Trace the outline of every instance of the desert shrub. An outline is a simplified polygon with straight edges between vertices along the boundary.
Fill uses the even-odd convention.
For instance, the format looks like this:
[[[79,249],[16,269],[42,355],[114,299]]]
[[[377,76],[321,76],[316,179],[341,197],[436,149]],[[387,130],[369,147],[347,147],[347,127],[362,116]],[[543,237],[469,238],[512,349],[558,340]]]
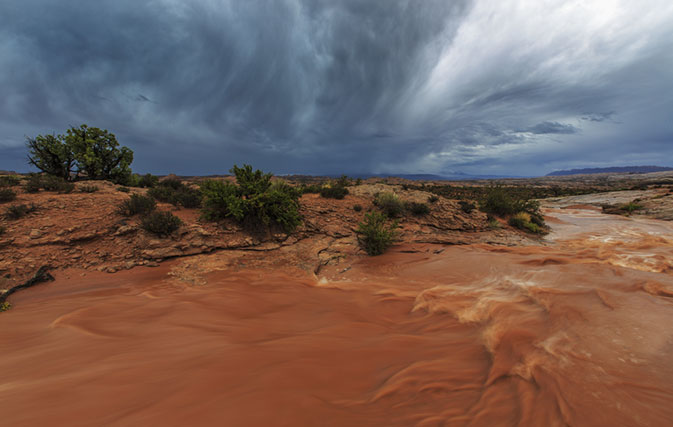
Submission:
[[[175,181],[169,181],[170,184],[166,186],[162,185],[159,185],[150,189],[147,193],[160,201],[170,203],[176,206],[182,206],[186,208],[196,208],[201,206],[201,192],[198,190],[190,187],[181,183],[176,188],[171,184]]]
[[[42,182],[40,174],[30,174],[29,178],[24,185],[24,191],[28,193],[37,193],[42,187]]]
[[[138,214],[144,215],[154,211],[156,207],[156,201],[150,197],[137,194],[132,194],[130,198],[122,202],[119,206],[117,212],[124,216],[132,216]]]
[[[361,185],[363,181],[362,178],[357,178],[355,184],[357,186]]]
[[[156,186],[159,182],[159,178],[149,173],[141,176],[136,174],[138,180],[134,183],[136,187],[147,188],[151,188]]]
[[[228,217],[243,218],[244,214],[243,200],[240,196],[238,186],[229,182],[209,179],[204,181],[200,184],[203,197],[202,211],[202,215],[206,220],[217,221]]]
[[[174,199],[175,190],[173,188],[166,186],[156,186],[148,190],[147,195],[158,201],[168,203],[173,203]]]
[[[368,254],[373,256],[383,254],[394,242],[397,237],[397,221],[388,222],[386,216],[379,212],[370,212],[365,214],[364,221],[359,223],[357,231],[358,235],[358,240],[360,244]]]
[[[243,198],[247,198],[264,193],[271,187],[271,183],[272,173],[265,173],[260,170],[253,170],[251,165],[244,165],[241,167],[234,165],[230,171],[236,177],[236,181],[239,188],[240,193]]]
[[[3,235],[4,234],[6,230],[4,226],[0,225],[0,235]]]
[[[630,214],[635,211],[643,209],[643,206],[635,202],[637,201],[632,201],[622,206],[622,210],[623,210],[629,214]]]
[[[302,194],[315,193],[320,193],[323,187],[322,185],[316,184],[313,184],[309,185],[303,185],[299,188]]]
[[[602,205],[603,212],[607,214],[630,215],[637,210],[643,209],[643,206],[638,204],[635,200],[626,204],[620,205]]]
[[[272,222],[279,225],[287,232],[293,231],[301,222],[301,215],[299,214],[298,191],[285,183],[275,183],[265,192],[252,199],[252,203],[248,205],[248,216],[252,221],[253,226],[261,223],[269,226]]]
[[[159,185],[163,187],[167,187],[176,190],[180,189],[184,187],[184,185],[182,181],[176,178],[166,178],[166,179],[159,181],[158,184]]]
[[[0,312],[3,312],[8,310],[11,308],[11,304],[9,302],[5,301],[5,302],[0,303]]]
[[[141,227],[145,230],[159,236],[167,236],[178,230],[182,223],[180,219],[171,213],[166,211],[155,211],[143,217],[141,221]]]
[[[176,179],[168,179],[157,183],[159,184],[149,189],[147,194],[157,200],[163,202],[172,204],[176,206],[182,206],[186,208],[200,208],[202,195],[200,191],[192,188],[184,184],[180,181]]]
[[[16,220],[21,218],[37,210],[37,206],[33,204],[29,205],[23,204],[18,205],[12,205],[7,207],[5,211],[5,218],[12,220]]]
[[[409,202],[406,207],[408,211],[412,214],[416,216],[421,216],[426,215],[430,213],[430,210],[427,204],[423,203],[413,202]]]
[[[130,189],[127,187],[119,186],[121,187],[117,187],[116,190],[121,192],[128,193],[130,192]]]
[[[12,175],[3,175],[5,176],[0,176],[0,187],[10,187],[19,185],[20,181],[19,177]]]
[[[539,202],[531,199],[520,198],[516,193],[509,191],[502,187],[490,187],[485,198],[481,204],[481,209],[485,212],[501,216],[513,215],[519,212],[525,212],[531,214],[539,214]]]
[[[533,216],[528,213],[524,212],[519,212],[514,215],[508,220],[509,225],[522,230],[527,231],[534,233],[542,233],[543,231],[541,226],[533,222]]]
[[[466,201],[459,201],[459,205],[461,210],[465,213],[470,214],[476,207],[474,204]]]
[[[529,214],[528,214],[524,212],[520,212],[516,214],[509,218],[508,223],[515,228],[524,229],[524,224],[529,223],[531,219]]]
[[[399,198],[397,195],[391,192],[383,192],[377,194],[374,199],[374,205],[378,207],[384,214],[390,218],[395,218],[400,216],[404,213],[405,209],[405,205]]]
[[[80,192],[89,193],[93,193],[99,191],[99,187],[94,185],[85,185],[80,187]]]
[[[544,227],[546,225],[542,216],[543,215],[537,214],[532,214],[530,215],[531,219],[530,222],[540,227]]]
[[[491,218],[488,220],[489,228],[494,229],[498,229],[502,227],[500,222],[496,219],[495,218]]]
[[[538,234],[543,232],[543,231],[540,226],[537,225],[537,224],[530,222],[526,222],[528,223],[524,223],[524,228],[530,232]]]
[[[349,190],[343,186],[339,185],[329,186],[322,187],[320,191],[320,195],[325,198],[342,199],[349,193]]]
[[[504,190],[499,187],[493,187],[489,192],[481,206],[482,210],[488,213],[500,216],[510,215],[516,213],[516,209],[514,205],[514,201]]]
[[[261,171],[252,171],[252,167],[246,164],[242,169],[234,165],[231,171],[236,176],[237,184],[214,180],[207,180],[201,183],[201,192],[203,196],[202,215],[207,220],[220,220],[229,217],[244,225],[252,227],[267,226],[274,224],[280,226],[287,232],[293,231],[301,222],[298,199],[302,191],[293,187],[284,182],[270,183],[271,174],[266,174]]]
[[[335,186],[340,187],[346,187],[352,185],[352,181],[351,180],[348,176],[344,174],[339,178],[336,181],[336,182]]]
[[[201,206],[202,197],[201,193],[198,189],[194,189],[186,186],[182,189],[177,191],[175,197],[179,205],[189,209],[198,208]]]
[[[47,191],[52,191],[62,193],[70,193],[74,190],[75,186],[72,182],[69,182],[57,176],[49,175],[43,175],[38,177],[37,179],[40,184],[40,187]]]
[[[0,188],[0,203],[3,203],[15,200],[16,198],[16,194],[13,190],[6,188]]]
[[[428,202],[431,203],[436,203],[439,199],[440,198],[436,195],[432,195],[428,197]]]
[[[362,211],[363,208],[362,207],[360,204],[356,204],[353,206],[353,210],[356,212],[358,212]]]

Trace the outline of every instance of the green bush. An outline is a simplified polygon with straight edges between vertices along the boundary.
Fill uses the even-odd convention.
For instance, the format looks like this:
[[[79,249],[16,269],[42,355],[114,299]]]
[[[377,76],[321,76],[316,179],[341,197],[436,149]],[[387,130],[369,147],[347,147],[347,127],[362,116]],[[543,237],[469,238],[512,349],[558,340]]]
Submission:
[[[428,202],[431,203],[436,203],[439,199],[440,198],[436,195],[432,195],[428,197]]]
[[[541,214],[530,214],[531,220],[530,219],[531,222],[539,227],[545,227],[546,223],[545,225],[544,219]]]
[[[241,169],[235,164],[230,171],[236,178],[237,183],[239,187],[239,191],[241,196],[246,199],[258,195],[265,193],[271,186],[272,173],[265,173],[260,170],[253,170],[251,165],[244,165]]]
[[[352,185],[352,181],[351,180],[348,176],[344,174],[344,175],[337,179],[336,184],[335,186],[340,187],[346,187]]]
[[[149,189],[147,194],[157,200],[163,202],[172,204],[176,206],[182,206],[186,208],[197,208],[201,206],[201,202],[202,196],[200,191],[192,188],[184,184],[180,181],[176,179],[169,179],[162,181],[157,185]]]
[[[99,191],[99,187],[94,185],[85,185],[80,187],[80,192],[87,193],[91,193]]]
[[[156,207],[156,202],[153,198],[134,193],[130,198],[122,202],[119,206],[117,212],[124,216],[132,216],[138,214],[144,215],[154,211]]]
[[[6,230],[4,226],[0,225],[0,235],[3,235],[4,234]]]
[[[6,208],[5,213],[5,217],[10,220],[16,220],[21,218],[37,210],[37,206],[33,204],[29,205],[23,204],[18,205],[12,205]]]
[[[153,198],[158,201],[168,203],[173,203],[175,200],[176,202],[175,195],[176,190],[170,187],[166,186],[156,186],[148,190],[147,195]]]
[[[116,190],[121,192],[128,193],[130,192],[130,189],[127,187],[119,186],[121,187],[117,187]]]
[[[383,192],[377,194],[374,199],[374,205],[378,207],[382,212],[390,218],[396,218],[400,216],[404,213],[405,209],[405,204],[401,201],[397,195],[391,192]]]
[[[519,212],[525,212],[531,214],[539,214],[539,202],[531,199],[525,199],[518,197],[513,191],[509,191],[502,187],[491,187],[480,207],[484,212],[501,216],[513,215]]]
[[[408,203],[407,204],[407,210],[415,216],[422,216],[426,215],[430,213],[430,210],[426,203],[422,203],[414,202],[410,202]]]
[[[244,201],[240,195],[238,186],[232,183],[224,181],[210,179],[201,182],[201,192],[203,196],[202,215],[206,220],[217,221],[229,217],[233,217],[237,219],[244,217]]]
[[[633,213],[634,211],[643,209],[643,206],[638,204],[634,201],[632,201],[622,206],[622,210],[626,211],[629,214]]]
[[[182,181],[176,178],[167,178],[165,179],[157,182],[159,186],[171,188],[175,190],[178,190],[184,187],[184,185]]]
[[[3,312],[8,310],[11,308],[11,304],[9,302],[5,301],[5,302],[0,303],[0,312]]]
[[[52,191],[62,193],[69,193],[73,191],[75,187],[73,183],[67,181],[57,176],[51,175],[32,174],[28,180],[24,187],[25,191],[30,193],[34,193],[42,189],[46,191]]]
[[[309,185],[303,185],[299,188],[302,194],[315,193],[320,193],[323,187],[322,185],[316,184],[313,184]]]
[[[31,174],[28,179],[24,185],[24,190],[28,193],[37,193],[42,187],[42,183],[41,176],[37,174]]]
[[[0,188],[0,203],[3,203],[15,200],[16,198],[16,194],[13,190],[6,188]]]
[[[358,240],[360,244],[368,254],[373,256],[383,254],[394,242],[397,237],[396,230],[398,226],[397,221],[387,222],[387,217],[383,214],[379,212],[370,212],[365,214],[364,221],[360,223],[357,230],[358,235]]]
[[[186,187],[177,192],[175,197],[179,205],[189,209],[199,208],[201,206],[202,198],[201,192],[199,190],[188,187]]]
[[[237,184],[215,180],[207,180],[201,183],[201,192],[203,196],[202,214],[205,219],[212,220],[220,220],[229,217],[244,225],[252,227],[267,226],[274,224],[280,226],[287,232],[291,232],[301,223],[298,199],[302,191],[282,182],[271,184],[271,174],[266,174],[258,170],[253,172],[251,166],[245,164],[243,168],[234,166],[231,171],[236,176]]]
[[[159,178],[149,173],[146,174],[141,176],[139,175],[135,186],[137,187],[146,188],[151,188],[156,186],[159,182]]]
[[[355,212],[359,212],[363,209],[361,205],[357,204],[356,203],[353,207],[353,209]]]
[[[166,211],[155,211],[143,217],[141,223],[141,227],[145,230],[159,236],[168,236],[180,228],[182,221],[177,217],[171,213]]]
[[[459,205],[461,210],[465,213],[470,214],[476,207],[474,204],[466,201],[459,201]]]
[[[10,175],[3,175],[5,176],[0,176],[0,187],[10,187],[19,185],[20,181],[19,177],[18,176]]]
[[[543,231],[537,224],[530,222],[526,223],[524,223],[524,228],[530,232],[538,234],[543,232]]]
[[[514,215],[508,220],[509,225],[522,230],[527,231],[534,233],[541,233],[544,231],[541,226],[536,223],[532,222],[534,218],[529,213],[523,212],[519,212]]]
[[[344,199],[345,195],[349,194],[349,190],[343,186],[338,185],[334,186],[326,186],[321,188],[320,193],[321,197],[327,198],[340,199]]]

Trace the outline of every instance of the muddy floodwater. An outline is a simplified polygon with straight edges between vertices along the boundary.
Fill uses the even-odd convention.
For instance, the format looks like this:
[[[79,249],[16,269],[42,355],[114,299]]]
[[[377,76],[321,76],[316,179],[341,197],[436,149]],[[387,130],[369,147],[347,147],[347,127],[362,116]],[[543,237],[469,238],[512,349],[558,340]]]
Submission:
[[[673,420],[673,223],[605,215],[581,205],[573,209],[547,209],[553,231],[542,245],[525,247],[408,245],[397,247],[385,255],[357,261],[350,266],[318,278],[297,269],[215,268],[226,251],[190,260],[203,262],[197,285],[178,280],[186,259],[112,274],[67,270],[54,273],[57,280],[12,295],[13,310],[0,314],[0,425],[13,426],[491,426],[672,426]]]

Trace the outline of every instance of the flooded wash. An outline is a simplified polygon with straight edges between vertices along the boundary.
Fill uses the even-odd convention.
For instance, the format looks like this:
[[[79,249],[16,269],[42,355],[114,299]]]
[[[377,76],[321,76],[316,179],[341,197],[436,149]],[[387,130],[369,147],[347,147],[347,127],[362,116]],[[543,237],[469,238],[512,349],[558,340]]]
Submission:
[[[71,270],[56,272],[57,281],[21,292],[12,297],[14,308],[0,316],[0,425],[15,426],[145,425],[316,426],[665,426],[673,421],[673,223],[604,215],[589,209],[549,209],[552,231],[544,245],[523,247],[414,245],[395,248],[385,255],[356,261],[346,272],[343,267],[316,277],[294,268],[224,268],[227,252],[165,263],[159,268],[138,268],[112,275]]]

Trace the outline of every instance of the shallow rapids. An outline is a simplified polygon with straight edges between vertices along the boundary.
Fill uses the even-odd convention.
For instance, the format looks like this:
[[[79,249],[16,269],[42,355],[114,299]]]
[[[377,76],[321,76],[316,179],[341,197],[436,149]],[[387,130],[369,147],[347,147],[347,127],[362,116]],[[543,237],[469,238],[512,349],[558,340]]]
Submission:
[[[327,426],[657,426],[670,425],[673,419],[673,262],[673,223],[603,215],[588,209],[549,209],[548,213],[553,230],[546,245],[521,247],[479,245],[447,247],[424,245],[398,247],[383,256],[359,260],[346,271],[342,267],[317,278],[293,269],[218,269],[227,252],[200,257],[199,285],[175,280],[188,261],[171,261],[158,268],[138,268],[112,275],[71,270],[56,273],[57,281],[12,295],[13,309],[0,316],[0,426],[128,426],[132,425]]]

